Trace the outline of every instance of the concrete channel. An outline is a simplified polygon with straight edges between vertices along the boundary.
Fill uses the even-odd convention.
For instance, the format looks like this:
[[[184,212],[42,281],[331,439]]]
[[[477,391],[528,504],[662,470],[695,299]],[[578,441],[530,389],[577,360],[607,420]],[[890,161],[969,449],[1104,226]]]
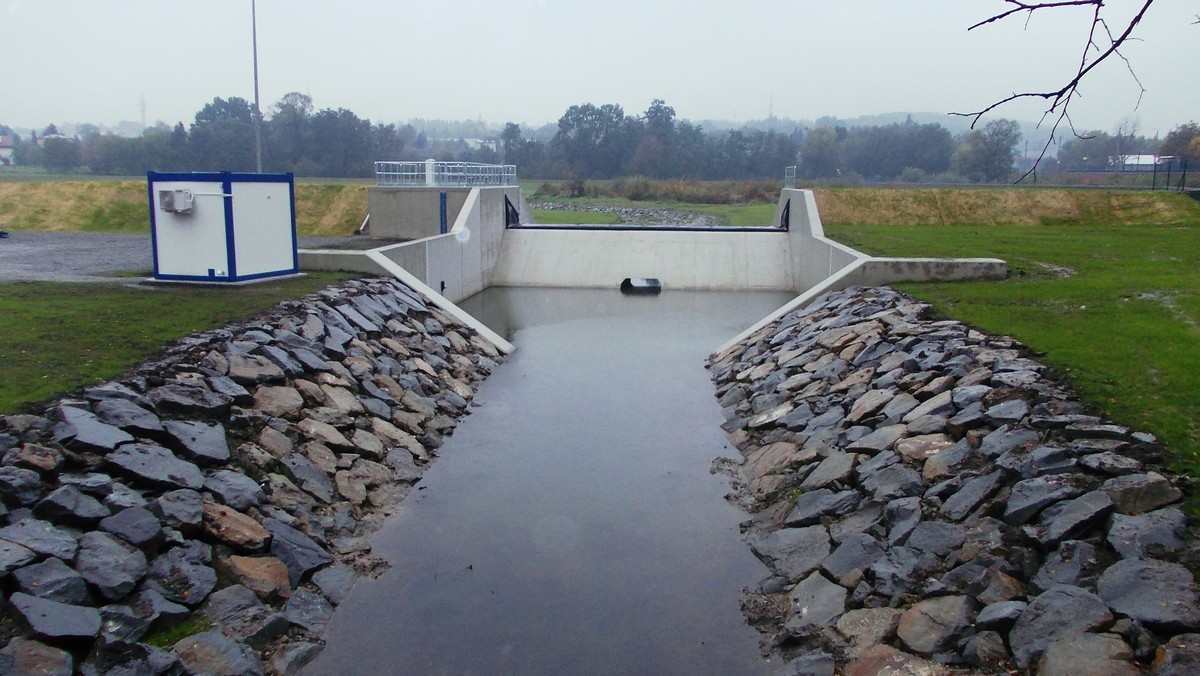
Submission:
[[[375,188],[370,190],[372,236],[412,240],[370,251],[302,250],[301,268],[342,269],[397,276],[514,354],[477,392],[478,410],[462,425],[401,512],[374,540],[375,552],[393,563],[387,574],[360,582],[334,615],[323,652],[306,674],[378,673],[764,673],[773,669],[739,610],[738,596],[766,572],[738,535],[743,514],[722,499],[728,479],[709,472],[713,459],[731,455],[703,360],[718,347],[832,289],[905,280],[1005,276],[1003,260],[876,259],[825,238],[811,190],[784,190],[769,227],[736,229],[532,227],[521,189],[511,185],[452,192],[429,188]],[[623,297],[616,287],[626,277],[658,277],[665,289],[661,297]],[[439,196],[443,212],[451,200],[458,216],[437,222]]]
[[[378,580],[362,580],[339,607],[326,634],[327,647],[305,674],[383,673],[766,673],[772,665],[760,656],[757,633],[745,623],[738,608],[739,593],[768,573],[740,539],[738,525],[745,515],[723,499],[729,480],[709,471],[713,459],[731,454],[703,360],[712,347],[791,298],[780,292],[666,292],[656,297],[632,297],[608,290],[491,288],[461,305],[515,343],[518,351],[479,389],[476,411],[462,423],[399,513],[374,539],[375,552],[393,564]]]

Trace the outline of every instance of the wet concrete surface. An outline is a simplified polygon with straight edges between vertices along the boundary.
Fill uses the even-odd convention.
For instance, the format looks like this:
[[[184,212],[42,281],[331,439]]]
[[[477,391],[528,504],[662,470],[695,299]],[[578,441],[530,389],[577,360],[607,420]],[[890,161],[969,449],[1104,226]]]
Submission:
[[[791,298],[789,294],[665,292],[658,297],[627,297],[614,290],[491,289],[461,305],[515,342],[519,350],[482,385],[475,400],[480,405],[447,440],[437,460],[394,517],[374,538],[375,554],[388,559],[392,568],[375,580],[362,579],[337,610],[326,634],[327,646],[305,674],[548,674],[625,673],[757,674],[778,668],[761,657],[758,634],[746,624],[737,606],[741,590],[768,574],[740,538],[737,524],[746,516],[722,498],[729,489],[727,478],[709,473],[712,459],[736,453],[727,444],[704,360],[710,350]]]
[[[153,249],[150,234],[26,231],[9,231],[9,237],[0,239],[0,281],[39,281],[128,283],[138,278],[116,273],[138,272],[148,275],[153,267]],[[349,238],[298,238],[299,248],[312,248],[342,241]]]

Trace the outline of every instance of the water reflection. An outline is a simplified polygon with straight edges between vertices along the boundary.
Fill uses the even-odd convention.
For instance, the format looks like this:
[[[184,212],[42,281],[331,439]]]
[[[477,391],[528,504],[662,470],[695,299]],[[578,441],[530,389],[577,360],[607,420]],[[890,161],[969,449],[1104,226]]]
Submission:
[[[744,516],[722,499],[727,481],[708,472],[712,458],[729,453],[703,359],[710,350],[791,298],[787,294],[665,292],[659,297],[627,297],[614,290],[491,289],[461,304],[518,346],[518,352],[481,387],[476,400],[482,404],[449,439],[439,458],[393,520],[374,539],[375,553],[388,559],[393,567],[377,580],[362,580],[336,613],[326,637],[329,644],[307,674],[380,673],[479,674],[502,673],[763,673],[772,667],[759,657],[758,635],[745,624],[738,609],[738,593],[767,572],[739,539],[737,524]]]

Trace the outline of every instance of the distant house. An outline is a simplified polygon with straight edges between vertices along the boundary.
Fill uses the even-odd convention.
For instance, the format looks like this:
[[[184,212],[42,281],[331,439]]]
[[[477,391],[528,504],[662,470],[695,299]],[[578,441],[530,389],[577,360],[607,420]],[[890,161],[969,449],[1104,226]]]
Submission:
[[[1121,165],[1121,171],[1152,171],[1156,165],[1160,163],[1160,158],[1156,155],[1142,154],[1130,155],[1124,157],[1124,161]]]
[[[13,166],[15,162],[14,158],[15,150],[15,138],[11,135],[0,135],[0,166]]]
[[[40,147],[44,147],[46,141],[54,139],[68,140],[71,138],[60,133],[56,125],[51,124],[37,137],[36,142]]]

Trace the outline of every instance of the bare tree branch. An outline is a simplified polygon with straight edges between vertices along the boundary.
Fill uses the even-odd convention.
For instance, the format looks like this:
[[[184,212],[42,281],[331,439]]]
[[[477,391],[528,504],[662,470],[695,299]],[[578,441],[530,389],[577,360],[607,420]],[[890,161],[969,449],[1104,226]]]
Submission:
[[[1080,95],[1079,86],[1086,76],[1100,64],[1114,56],[1124,61],[1139,89],[1138,104],[1145,91],[1144,87],[1120,49],[1128,40],[1155,0],[1145,0],[1143,5],[1118,34],[1114,34],[1101,12],[1104,6],[1104,0],[1061,0],[1042,2],[1027,2],[1023,0],[1003,0],[1010,8],[971,26],[967,30],[973,30],[1024,12],[1029,19],[1035,11],[1068,7],[1092,7],[1092,16],[1087,38],[1082,48],[1076,74],[1057,90],[1016,92],[974,112],[952,112],[953,115],[972,118],[971,129],[985,116],[1004,105],[1023,99],[1042,99],[1048,103],[1039,126],[1048,119],[1054,119],[1049,139],[1040,152],[1031,169],[1019,178],[1018,183],[1033,174],[1055,140],[1059,129],[1065,122],[1074,136],[1080,137],[1070,120],[1069,104]]]

